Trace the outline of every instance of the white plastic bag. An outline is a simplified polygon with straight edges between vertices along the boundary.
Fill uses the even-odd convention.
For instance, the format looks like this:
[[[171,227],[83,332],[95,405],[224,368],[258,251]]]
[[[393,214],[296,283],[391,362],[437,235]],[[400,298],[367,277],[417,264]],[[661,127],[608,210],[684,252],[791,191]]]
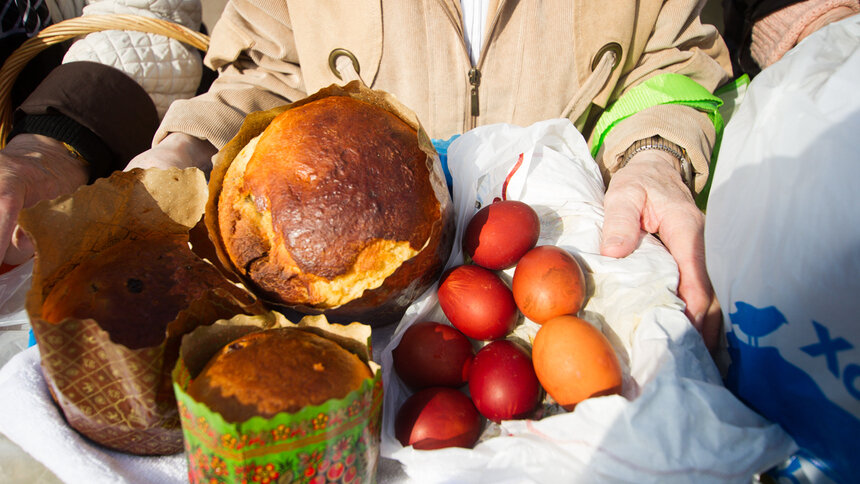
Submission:
[[[7,318],[7,316],[18,313],[24,309],[26,293],[30,286],[32,276],[33,264],[33,260],[31,259],[26,262],[0,275],[0,327],[9,324],[17,324],[18,319],[11,318]]]
[[[701,482],[748,482],[753,475],[780,461],[795,449],[793,442],[778,426],[772,425],[744,406],[722,386],[721,379],[700,338],[683,313],[683,304],[674,293],[678,280],[677,266],[663,246],[649,235],[632,255],[621,260],[599,256],[603,190],[602,179],[584,140],[568,120],[550,120],[525,128],[506,125],[487,126],[470,131],[451,143],[447,160],[453,177],[458,233],[448,267],[462,263],[461,232],[478,204],[485,205],[497,197],[521,200],[532,205],[541,217],[541,237],[538,244],[554,244],[569,250],[586,266],[588,282],[595,288],[582,313],[587,320],[602,328],[620,355],[626,374],[623,395],[599,397],[580,403],[574,411],[536,420],[505,421],[496,429],[498,436],[485,438],[473,449],[451,448],[424,452],[404,447],[394,437],[394,421],[398,408],[410,393],[393,372],[391,352],[408,326],[424,319],[446,321],[432,289],[410,307],[382,354],[385,388],[382,455],[400,461],[411,479],[430,482]],[[526,338],[537,330],[535,323],[527,322],[515,331]]]
[[[0,276],[0,368],[16,354],[27,347],[29,340],[30,327],[29,318],[25,310],[25,304],[26,294],[30,287],[33,265],[33,259],[14,268]]]
[[[744,101],[726,128],[710,195],[706,223],[707,266],[723,309],[732,361],[726,384],[764,415],[781,424],[797,441],[803,458],[794,459],[778,472],[789,481],[856,482],[860,473],[860,205],[857,185],[860,180],[860,90],[860,14],[815,32],[751,82]]]

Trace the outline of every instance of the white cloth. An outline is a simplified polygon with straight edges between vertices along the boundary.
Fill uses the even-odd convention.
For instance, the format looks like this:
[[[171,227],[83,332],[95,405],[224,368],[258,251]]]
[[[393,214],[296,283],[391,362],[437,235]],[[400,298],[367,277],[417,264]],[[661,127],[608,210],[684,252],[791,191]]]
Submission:
[[[188,481],[184,453],[171,456],[143,457],[112,451],[92,443],[73,430],[68,426],[52,400],[41,371],[38,348],[34,346],[16,355],[0,371],[0,432],[43,464],[64,482],[86,484],[109,483],[174,484]]]
[[[472,65],[476,66],[480,56],[487,20],[489,0],[460,0],[464,33],[464,38]]]
[[[179,41],[163,36],[144,32],[111,30],[92,33],[74,43],[66,53],[63,62],[88,61],[101,63],[121,70],[143,87],[155,104],[160,120],[173,100],[189,98],[195,94],[202,75],[202,55],[193,48]],[[131,14],[172,21],[196,31],[201,26],[202,10],[200,0],[91,0],[83,10],[83,16],[111,14]]]

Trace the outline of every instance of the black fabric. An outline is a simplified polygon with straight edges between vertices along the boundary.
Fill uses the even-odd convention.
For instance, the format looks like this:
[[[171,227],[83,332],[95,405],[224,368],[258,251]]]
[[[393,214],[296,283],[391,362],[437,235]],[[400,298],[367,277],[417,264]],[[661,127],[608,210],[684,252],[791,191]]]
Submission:
[[[762,70],[752,58],[750,51],[752,28],[755,22],[778,10],[797,3],[804,0],[723,0],[724,22],[724,30],[723,37],[731,54],[732,62],[735,74],[747,73],[752,78]]]
[[[28,38],[33,36],[51,23],[51,18],[47,4],[42,0],[0,0],[2,7],[0,14],[0,60],[4,61],[14,50]]]
[[[94,166],[94,175],[101,176],[124,168],[133,157],[149,148],[159,122],[155,106],[148,94],[138,83],[118,69],[94,62],[73,62],[56,67],[14,113],[13,132],[33,132],[38,129],[40,134],[59,133],[85,144],[80,147],[69,139],[62,140],[74,146]],[[101,160],[104,150],[98,148],[90,133],[98,139],[110,155],[105,163]],[[87,154],[95,157],[92,161]]]
[[[204,64],[202,68],[201,80],[196,91],[195,95],[199,95],[204,93],[208,91],[212,84],[217,78],[217,72],[209,68]]]
[[[63,57],[68,48],[67,42],[65,42],[48,47],[31,59],[18,75],[12,87],[10,99],[11,101],[11,106],[19,106],[50,73],[54,69],[62,64]]]
[[[42,0],[0,0],[0,24],[2,28],[0,32],[0,64],[4,63],[11,54],[27,40],[52,23],[47,4]],[[18,106],[32,91],[35,86],[54,68],[60,64],[69,42],[65,42],[49,47],[43,50],[34,58],[30,60],[16,79],[10,94],[12,106]]]
[[[194,96],[200,95],[207,92],[217,77],[217,72],[211,69],[203,63],[202,68],[201,79]],[[205,24],[201,23],[200,25],[199,32],[208,36],[209,34],[208,30]]]

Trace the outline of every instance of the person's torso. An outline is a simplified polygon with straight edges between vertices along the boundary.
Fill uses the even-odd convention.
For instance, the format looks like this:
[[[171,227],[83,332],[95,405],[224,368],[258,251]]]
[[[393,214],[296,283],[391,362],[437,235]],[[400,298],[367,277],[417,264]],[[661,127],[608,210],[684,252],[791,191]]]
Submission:
[[[359,66],[359,75],[369,87],[389,92],[414,111],[431,137],[444,138],[476,126],[503,122],[524,125],[561,116],[590,74],[595,58],[603,47],[615,42],[626,52],[631,43],[634,8],[602,4],[602,10],[583,2],[562,0],[538,1],[501,0],[491,3],[481,52],[476,65],[472,66],[462,32],[462,17],[457,0],[427,0],[423,2],[404,2],[400,0],[367,0],[321,4],[288,0],[305,87],[308,93],[341,81],[329,64],[330,54],[338,49],[353,54]],[[617,69],[601,87],[600,96],[605,101],[618,77]],[[617,11],[616,22],[606,23],[607,11]]]

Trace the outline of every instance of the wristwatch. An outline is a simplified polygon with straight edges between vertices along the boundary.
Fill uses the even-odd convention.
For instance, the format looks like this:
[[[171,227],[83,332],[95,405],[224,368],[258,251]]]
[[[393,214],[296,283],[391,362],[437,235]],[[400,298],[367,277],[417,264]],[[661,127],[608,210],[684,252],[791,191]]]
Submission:
[[[663,138],[659,135],[635,141],[624,153],[621,161],[615,171],[620,169],[627,165],[627,164],[633,156],[640,152],[653,149],[660,150],[668,153],[675,157],[679,160],[681,177],[686,186],[690,189],[691,192],[695,193],[695,173],[692,165],[686,152],[682,147]]]

